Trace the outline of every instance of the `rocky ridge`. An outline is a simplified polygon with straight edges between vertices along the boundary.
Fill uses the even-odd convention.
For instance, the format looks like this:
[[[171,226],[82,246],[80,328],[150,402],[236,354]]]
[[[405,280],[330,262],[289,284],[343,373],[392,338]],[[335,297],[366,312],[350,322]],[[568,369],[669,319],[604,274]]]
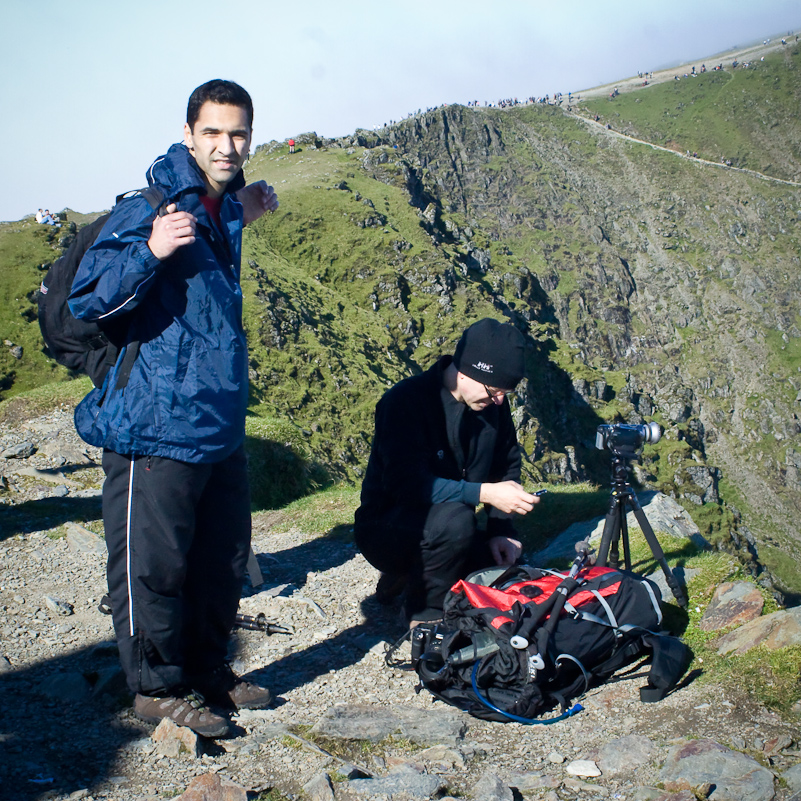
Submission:
[[[254,548],[265,582],[246,588],[240,610],[291,627],[294,634],[268,636],[256,631],[237,631],[232,656],[236,670],[270,686],[278,699],[273,709],[236,715],[237,737],[216,742],[200,741],[185,730],[144,724],[131,715],[117,664],[110,619],[97,609],[104,590],[104,543],[99,535],[99,454],[76,439],[69,408],[0,428],[2,522],[0,595],[0,755],[0,799],[101,799],[153,801],[183,793],[184,801],[236,799],[416,799],[465,797],[489,801],[519,798],[709,799],[790,799],[801,787],[798,720],[785,720],[755,703],[743,689],[726,696],[721,688],[694,680],[699,664],[676,691],[657,705],[641,704],[638,693],[646,678],[640,667],[587,694],[581,714],[552,725],[493,724],[473,719],[415,690],[414,674],[384,665],[386,644],[401,633],[397,608],[380,607],[370,598],[377,575],[346,539],[280,529],[280,512],[262,512],[254,518]],[[731,589],[742,607],[745,594]]]

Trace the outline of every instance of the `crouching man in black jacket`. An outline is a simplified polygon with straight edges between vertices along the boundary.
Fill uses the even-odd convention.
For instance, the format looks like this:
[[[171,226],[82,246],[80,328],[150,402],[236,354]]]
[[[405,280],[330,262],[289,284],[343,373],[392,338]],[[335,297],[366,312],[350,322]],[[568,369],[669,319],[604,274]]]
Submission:
[[[525,374],[525,338],[514,326],[486,318],[470,326],[463,334],[453,356],[443,356],[425,373],[402,380],[385,394],[376,407],[374,440],[355,521],[355,540],[366,559],[382,573],[376,592],[377,599],[385,603],[406,590],[405,611],[411,625],[441,618],[444,596],[454,583],[476,569],[494,565],[511,565],[521,556],[521,543],[516,539],[510,516],[530,512],[539,499],[520,486],[521,456],[507,398]],[[475,507],[484,503],[488,513],[486,531],[478,528]]]

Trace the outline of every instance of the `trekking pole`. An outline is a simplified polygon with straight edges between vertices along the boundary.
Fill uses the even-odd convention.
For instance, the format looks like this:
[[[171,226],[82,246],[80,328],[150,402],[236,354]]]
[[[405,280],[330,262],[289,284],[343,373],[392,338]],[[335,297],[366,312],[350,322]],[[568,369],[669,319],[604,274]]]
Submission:
[[[269,635],[278,634],[294,634],[293,630],[275,623],[268,621],[264,613],[259,613],[255,616],[251,616],[237,613],[234,625],[239,628],[250,630],[255,630],[264,632]]]
[[[589,544],[586,540],[575,544],[577,554],[571,566],[569,573],[554,591],[549,599],[541,604],[529,619],[524,620],[518,631],[510,640],[510,645],[519,650],[523,650],[529,647],[529,639],[536,626],[545,617],[546,613],[550,614],[550,620],[546,626],[552,631],[568,597],[578,585],[577,576],[589,558],[590,551]],[[540,647],[539,653],[530,658],[531,666],[538,670],[544,668],[543,652]]]
[[[587,541],[583,541],[576,544],[577,555],[566,578],[559,586],[554,593],[556,600],[552,606],[548,622],[537,631],[536,635],[537,653],[529,655],[528,662],[529,677],[535,678],[537,671],[545,669],[544,658],[547,654],[551,637],[558,623],[559,617],[566,603],[567,599],[579,585],[578,574],[589,558],[589,545]]]

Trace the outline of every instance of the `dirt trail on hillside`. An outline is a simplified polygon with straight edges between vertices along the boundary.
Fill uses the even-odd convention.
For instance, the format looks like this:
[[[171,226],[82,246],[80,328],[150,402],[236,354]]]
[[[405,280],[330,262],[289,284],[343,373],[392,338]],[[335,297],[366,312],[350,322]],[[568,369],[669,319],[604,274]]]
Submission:
[[[682,153],[674,149],[624,134],[607,127],[605,123],[588,118],[569,110],[567,113],[587,124],[602,130],[609,136],[616,137],[647,146],[696,163],[747,174],[762,180],[793,186],[801,186],[801,182],[784,179],[764,174],[753,170],[708,160],[689,153]]]
[[[574,109],[585,100],[601,96],[608,96],[615,89],[622,93],[646,88],[667,81],[673,81],[677,75],[683,80],[695,65],[697,74],[700,68],[698,64],[687,64],[653,73],[653,77],[648,78],[647,86],[643,84],[643,78],[634,77],[576,93],[567,107],[565,112],[585,123],[602,130],[609,136],[623,139],[650,147],[700,164],[747,174],[762,180],[793,186],[801,186],[801,182],[771,176],[756,171],[706,159],[647,141],[616,131],[605,123],[585,116]],[[739,63],[753,60],[790,45],[782,45],[779,39],[771,42],[728,52],[714,57],[706,71],[719,64],[723,64],[726,69],[735,60]],[[702,64],[707,63],[700,59]]]

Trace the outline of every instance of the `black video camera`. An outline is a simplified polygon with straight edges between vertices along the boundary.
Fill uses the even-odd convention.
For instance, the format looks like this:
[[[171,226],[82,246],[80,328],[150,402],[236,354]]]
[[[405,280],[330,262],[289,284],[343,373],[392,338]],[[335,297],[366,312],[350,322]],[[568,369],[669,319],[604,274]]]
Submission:
[[[642,425],[614,424],[601,425],[597,427],[596,436],[596,448],[600,450],[607,449],[617,455],[633,456],[646,443],[657,443],[661,437],[661,430],[658,424],[653,422]]]
[[[425,654],[427,658],[436,657],[441,658],[442,644],[444,638],[442,630],[442,624],[433,622],[432,623],[424,622],[416,626],[411,633],[411,659],[412,667],[415,668],[421,657]]]

